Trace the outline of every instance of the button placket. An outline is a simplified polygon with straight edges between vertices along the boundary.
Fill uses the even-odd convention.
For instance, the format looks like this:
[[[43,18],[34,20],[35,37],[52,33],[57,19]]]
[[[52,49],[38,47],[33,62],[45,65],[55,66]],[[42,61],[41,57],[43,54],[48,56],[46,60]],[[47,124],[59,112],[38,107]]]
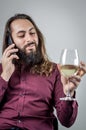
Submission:
[[[18,111],[20,114],[23,110],[24,100],[25,92],[21,92],[19,95],[18,106]]]

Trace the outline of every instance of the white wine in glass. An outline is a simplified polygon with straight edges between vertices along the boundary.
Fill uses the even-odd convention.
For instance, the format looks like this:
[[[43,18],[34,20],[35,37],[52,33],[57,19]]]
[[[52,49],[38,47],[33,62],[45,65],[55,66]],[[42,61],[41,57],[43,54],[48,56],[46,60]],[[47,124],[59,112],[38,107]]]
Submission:
[[[76,73],[78,70],[78,66],[74,65],[61,65],[61,71],[64,76],[69,77],[72,75],[76,74]]]
[[[60,59],[61,68],[61,72],[66,78],[70,78],[68,77],[75,75],[77,73],[79,66],[79,57],[77,49],[66,49],[62,50],[62,53]],[[63,97],[59,99],[62,100],[70,100],[71,101],[76,99],[71,97],[69,87],[68,90],[66,97]]]

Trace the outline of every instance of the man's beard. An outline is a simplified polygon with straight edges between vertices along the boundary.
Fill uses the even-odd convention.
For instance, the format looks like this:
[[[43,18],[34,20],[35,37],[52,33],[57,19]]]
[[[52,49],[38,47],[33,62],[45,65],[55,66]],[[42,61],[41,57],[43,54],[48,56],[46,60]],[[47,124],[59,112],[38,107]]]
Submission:
[[[40,44],[38,44],[38,47],[35,42],[31,42],[33,43],[28,43],[30,44],[26,46],[26,48],[25,46],[23,50],[19,49],[17,53],[17,54],[19,57],[19,62],[24,64],[27,65],[31,66],[31,67],[35,65],[41,64],[43,60],[43,56],[42,56]],[[27,54],[26,53],[26,51],[25,51],[27,46],[31,45],[31,44],[35,44],[36,50],[34,51],[33,49],[29,51],[32,51]]]

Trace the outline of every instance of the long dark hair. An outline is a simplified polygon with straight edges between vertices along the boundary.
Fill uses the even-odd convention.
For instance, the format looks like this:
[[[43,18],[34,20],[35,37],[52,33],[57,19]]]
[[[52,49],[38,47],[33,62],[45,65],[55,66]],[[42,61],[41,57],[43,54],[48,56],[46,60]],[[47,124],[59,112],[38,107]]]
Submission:
[[[8,46],[8,36],[11,35],[11,27],[10,26],[12,22],[18,19],[26,19],[32,23],[36,30],[38,36],[38,40],[40,45],[41,53],[44,60],[44,62],[43,62],[39,65],[34,65],[31,69],[32,72],[35,73],[49,75],[51,73],[52,69],[52,61],[51,63],[46,52],[46,48],[45,47],[43,34],[41,32],[31,17],[25,14],[15,14],[13,17],[9,18],[5,26],[4,34],[3,41],[2,54],[4,51]]]

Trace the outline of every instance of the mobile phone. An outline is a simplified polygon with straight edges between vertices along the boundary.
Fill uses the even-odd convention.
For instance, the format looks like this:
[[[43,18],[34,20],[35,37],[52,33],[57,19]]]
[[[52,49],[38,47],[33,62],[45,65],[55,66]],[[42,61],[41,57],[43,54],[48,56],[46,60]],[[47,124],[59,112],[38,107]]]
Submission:
[[[8,42],[8,46],[14,43],[11,36],[9,34],[8,36],[8,40],[7,38]],[[16,59],[13,59],[12,62],[14,65],[16,61]],[[18,48],[16,46],[13,48]],[[11,53],[14,54],[18,54],[16,53]]]
[[[13,41],[10,35],[8,37],[8,45],[14,44],[13,43]]]

